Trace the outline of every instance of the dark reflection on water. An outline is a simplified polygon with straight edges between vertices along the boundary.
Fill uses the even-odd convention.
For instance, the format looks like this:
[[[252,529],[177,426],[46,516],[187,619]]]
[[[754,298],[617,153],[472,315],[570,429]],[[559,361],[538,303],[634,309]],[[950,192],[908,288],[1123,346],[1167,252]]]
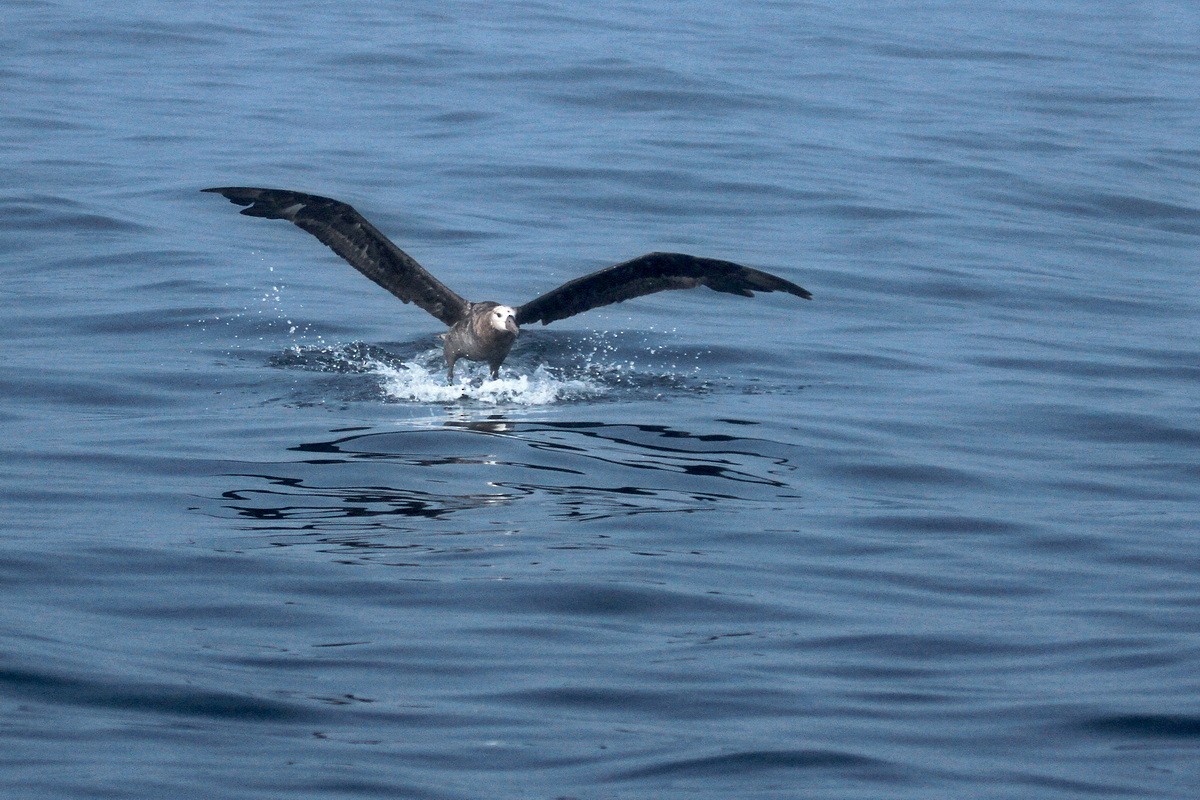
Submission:
[[[239,515],[262,522],[270,520],[303,520],[306,527],[314,527],[317,519],[354,519],[365,525],[370,517],[394,515],[430,519],[441,518],[457,510],[482,506],[496,501],[497,497],[460,497],[456,503],[450,497],[378,487],[346,488],[322,488],[306,486],[302,479],[260,475],[240,475],[235,477],[262,480],[278,488],[231,490],[224,493],[223,498],[239,503],[228,507],[235,509]],[[253,500],[265,501],[277,497],[281,499],[304,498],[313,505],[259,506],[251,504]],[[331,507],[318,505],[320,499],[330,498]]]
[[[495,415],[481,421],[449,421],[437,429],[357,433],[324,441],[306,442],[288,449],[309,457],[259,470],[228,474],[237,482],[206,507],[209,513],[237,518],[245,530],[302,532],[329,543],[328,534],[352,530],[350,538],[336,537],[336,543],[345,548],[405,548],[412,544],[388,539],[387,533],[466,533],[499,520],[508,530],[521,531],[548,520],[604,521],[649,514],[752,511],[799,497],[791,484],[795,449],[771,441],[718,434],[696,434],[663,425],[617,425],[598,422],[522,422]],[[431,530],[429,520],[445,524]]]
[[[764,454],[763,445],[769,443],[721,434],[695,434],[661,425],[616,425],[599,422],[550,422],[538,423],[508,422],[501,416],[492,416],[488,420],[475,422],[447,421],[446,429],[474,432],[518,442],[535,451],[544,451],[598,461],[613,467],[664,471],[779,487],[787,485],[775,478],[746,471],[740,464],[741,460],[774,462],[774,467],[790,470],[785,457],[772,458]],[[461,463],[494,465],[501,462],[490,456],[483,458],[438,455],[432,458],[420,458],[405,449],[393,449],[393,445],[407,444],[409,438],[420,432],[366,434],[322,442],[302,444],[290,449],[302,452],[336,453],[349,459],[382,458],[420,466]],[[568,472],[576,471],[559,464],[554,466],[520,462],[512,466]],[[307,461],[307,463],[338,463],[335,459]],[[733,449],[737,443],[745,444],[741,449]]]

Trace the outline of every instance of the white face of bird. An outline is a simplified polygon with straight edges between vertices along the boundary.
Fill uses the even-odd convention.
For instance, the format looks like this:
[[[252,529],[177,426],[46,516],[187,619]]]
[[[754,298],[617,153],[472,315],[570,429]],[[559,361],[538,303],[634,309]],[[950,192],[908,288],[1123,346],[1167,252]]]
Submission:
[[[492,310],[489,317],[491,325],[497,330],[517,334],[519,331],[515,318],[515,310],[509,306],[499,305]]]

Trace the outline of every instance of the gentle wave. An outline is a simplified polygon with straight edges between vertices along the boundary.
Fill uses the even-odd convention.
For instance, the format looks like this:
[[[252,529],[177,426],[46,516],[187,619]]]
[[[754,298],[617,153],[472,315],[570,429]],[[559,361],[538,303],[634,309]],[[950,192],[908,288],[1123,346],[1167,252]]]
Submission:
[[[304,707],[278,700],[251,697],[239,693],[181,685],[175,686],[134,682],[126,679],[95,675],[61,674],[41,668],[10,666],[0,670],[0,684],[10,696],[18,696],[26,700],[87,707],[98,707],[150,715],[283,722],[305,719],[311,715]]]

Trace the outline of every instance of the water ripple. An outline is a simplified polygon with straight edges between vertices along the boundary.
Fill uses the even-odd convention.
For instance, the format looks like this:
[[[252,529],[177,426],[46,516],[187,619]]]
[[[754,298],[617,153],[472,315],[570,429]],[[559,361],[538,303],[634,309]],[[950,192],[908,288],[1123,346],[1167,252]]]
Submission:
[[[294,722],[312,717],[303,707],[280,701],[250,697],[228,692],[160,685],[140,684],[118,679],[87,679],[76,674],[62,675],[43,669],[24,669],[17,667],[0,668],[0,684],[9,693],[29,700],[133,712],[154,715],[258,721]]]
[[[796,771],[802,774],[818,771],[829,771],[843,780],[854,777],[873,782],[903,783],[910,777],[908,771],[890,762],[849,752],[823,749],[804,749],[800,750],[755,750],[676,760],[625,770],[612,775],[610,780],[630,780],[646,778],[693,778],[720,777],[724,779],[749,776],[779,770]]]

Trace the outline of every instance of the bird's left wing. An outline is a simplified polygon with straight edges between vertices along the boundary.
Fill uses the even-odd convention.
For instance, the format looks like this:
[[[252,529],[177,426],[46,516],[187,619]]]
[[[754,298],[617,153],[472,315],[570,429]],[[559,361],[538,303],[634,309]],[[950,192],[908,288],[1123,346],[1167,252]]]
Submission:
[[[652,253],[598,271],[571,281],[521,306],[516,310],[518,325],[541,321],[543,325],[598,307],[661,291],[705,286],[716,291],[749,297],[756,291],[768,292],[783,291],[808,300],[812,296],[807,290],[780,277],[731,262],[676,253]]]
[[[406,303],[413,302],[449,326],[465,317],[470,304],[435,278],[348,204],[325,197],[286,190],[243,187],[222,187],[202,190],[221,194],[237,205],[248,206],[240,212],[244,215],[287,220],[313,235],[366,276]]]

